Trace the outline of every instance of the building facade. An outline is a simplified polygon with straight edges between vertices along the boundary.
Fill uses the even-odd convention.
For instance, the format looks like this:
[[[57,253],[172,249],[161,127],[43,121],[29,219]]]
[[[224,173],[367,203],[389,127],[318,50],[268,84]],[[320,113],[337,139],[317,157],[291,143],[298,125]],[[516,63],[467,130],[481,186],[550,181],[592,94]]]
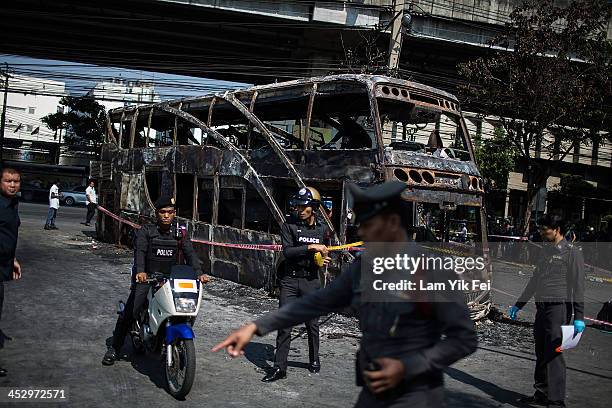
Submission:
[[[540,191],[532,209],[532,219],[547,213],[563,216],[571,224],[593,227],[597,230],[605,228],[604,219],[612,214],[612,144],[602,143],[581,144],[576,146],[557,146],[557,151],[543,147],[531,150],[531,157],[537,159],[545,166],[551,169],[545,185]],[[492,218],[505,219],[515,226],[521,225],[527,206],[527,176],[524,163],[518,159],[515,169],[509,173],[506,191],[493,191],[488,194],[488,213]],[[465,113],[466,125],[474,140],[486,140],[492,138],[496,128],[500,126],[499,121],[496,117],[483,117],[475,114]],[[546,141],[543,145],[556,146],[551,135],[545,137]],[[563,158],[559,151],[570,150]],[[578,180],[579,188],[575,187]]]
[[[143,81],[126,80],[121,78],[117,78],[110,81],[105,81],[99,82],[86,94],[95,98],[97,102],[104,106],[107,111],[112,109],[119,108],[135,104],[144,104],[160,102],[160,97],[155,90],[154,84]]]
[[[59,103],[61,98],[66,95],[65,83],[46,79],[14,74],[9,74],[6,113],[6,121],[4,133],[3,159],[9,160],[44,163],[52,163],[55,152],[59,145],[58,135],[44,124],[41,119],[48,114],[56,113],[62,107]]]

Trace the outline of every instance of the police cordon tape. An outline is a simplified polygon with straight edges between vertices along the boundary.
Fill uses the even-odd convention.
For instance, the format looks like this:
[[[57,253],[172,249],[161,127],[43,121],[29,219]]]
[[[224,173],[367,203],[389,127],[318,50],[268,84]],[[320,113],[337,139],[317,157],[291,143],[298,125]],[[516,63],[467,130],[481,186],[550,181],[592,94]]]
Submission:
[[[111,212],[105,208],[99,205],[97,205],[97,209],[105,214],[118,221],[121,223],[128,225],[136,229],[140,229],[141,227],[140,225],[120,217]]]
[[[191,239],[192,242],[209,245],[251,250],[257,250],[282,251],[282,245],[274,244],[242,244],[222,243],[195,239]],[[97,209],[119,222],[130,226],[136,229],[141,229],[140,225],[118,216],[98,204]],[[354,243],[336,246],[328,247],[330,251],[345,250],[345,249],[359,251],[364,249],[360,246],[364,243],[361,241]],[[585,316],[584,319],[595,323],[610,326],[612,326],[612,323],[591,318]],[[507,295],[517,297],[505,291],[494,288],[491,289]],[[318,263],[322,261],[317,261]]]
[[[612,322],[603,321],[591,318],[585,315],[584,320],[590,321],[594,323],[599,324],[610,326],[612,326]],[[496,288],[492,288],[492,290],[496,291],[502,294],[509,296],[513,298],[518,298],[518,296],[502,290]]]
[[[273,251],[282,251],[282,245],[278,244],[250,244],[226,243],[216,242],[192,238],[191,241],[195,243],[214,246],[248,250]],[[96,207],[105,214],[119,222],[130,226],[136,229],[140,229],[141,226],[117,215],[99,205]],[[364,249],[360,247],[364,243],[360,241],[355,243],[328,247],[328,250],[333,251],[345,250],[354,251],[359,251]]]

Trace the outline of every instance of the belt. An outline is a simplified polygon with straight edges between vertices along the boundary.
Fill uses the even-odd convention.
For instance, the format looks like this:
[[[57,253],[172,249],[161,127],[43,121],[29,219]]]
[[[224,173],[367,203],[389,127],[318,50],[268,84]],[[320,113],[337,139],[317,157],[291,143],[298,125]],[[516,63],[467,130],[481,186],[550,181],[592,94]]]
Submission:
[[[318,276],[315,272],[311,272],[305,271],[301,270],[303,271],[288,271],[286,272],[286,276],[297,278],[314,278]]]

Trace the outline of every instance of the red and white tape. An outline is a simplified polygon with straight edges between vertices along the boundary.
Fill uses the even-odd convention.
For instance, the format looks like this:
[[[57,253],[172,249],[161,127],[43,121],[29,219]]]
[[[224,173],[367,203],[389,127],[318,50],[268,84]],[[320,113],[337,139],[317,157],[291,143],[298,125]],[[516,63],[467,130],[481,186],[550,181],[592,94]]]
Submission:
[[[602,325],[612,326],[612,323],[595,319],[587,317],[584,317],[584,319],[598,324],[604,324]]]
[[[107,215],[121,223],[123,223],[132,227],[136,229],[140,229],[142,227],[141,226],[126,219],[120,217],[111,212],[105,208],[99,205],[98,204],[97,209],[101,211]]]
[[[207,245],[232,248],[239,249],[251,250],[272,251],[282,251],[282,245],[276,244],[246,244],[228,243],[224,243],[194,239],[192,237],[191,242]]]
[[[585,316],[584,319],[592,322],[609,326],[612,326],[612,323],[595,319]],[[517,295],[512,294],[508,292],[496,288],[492,288],[492,290],[493,290],[511,297],[516,298],[517,298]]]
[[[278,244],[250,244],[228,243],[215,242],[191,238],[191,242],[207,245],[239,249],[249,250],[272,251],[282,251],[282,245]],[[121,223],[128,225],[136,229],[142,228],[141,226],[126,219],[116,215],[105,208],[98,205],[97,208],[105,214]],[[359,251],[364,249],[361,247],[351,247],[345,249],[351,251]]]
[[[259,250],[278,251],[282,250],[282,246],[277,244],[246,244],[224,243],[208,241],[196,239],[191,239],[191,241],[197,243],[207,245],[211,245],[216,246],[250,250]],[[136,229],[140,229],[141,226],[126,219],[116,215],[105,208],[99,205],[96,207],[105,214],[109,216],[119,222],[130,226]]]

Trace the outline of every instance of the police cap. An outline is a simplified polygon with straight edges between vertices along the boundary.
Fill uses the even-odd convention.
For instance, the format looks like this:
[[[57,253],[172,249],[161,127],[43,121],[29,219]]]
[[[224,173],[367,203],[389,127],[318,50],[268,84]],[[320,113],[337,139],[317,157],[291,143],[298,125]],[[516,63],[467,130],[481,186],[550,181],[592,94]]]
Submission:
[[[175,207],[175,201],[173,197],[171,196],[162,196],[158,198],[154,204],[155,209],[157,210],[168,207]]]
[[[355,222],[363,222],[377,215],[386,210],[395,209],[399,211],[404,208],[403,201],[400,194],[407,188],[405,183],[398,181],[384,182],[386,183],[377,184],[367,188],[363,189],[354,184],[348,184],[348,188],[349,192],[353,198],[353,209],[356,217]]]

